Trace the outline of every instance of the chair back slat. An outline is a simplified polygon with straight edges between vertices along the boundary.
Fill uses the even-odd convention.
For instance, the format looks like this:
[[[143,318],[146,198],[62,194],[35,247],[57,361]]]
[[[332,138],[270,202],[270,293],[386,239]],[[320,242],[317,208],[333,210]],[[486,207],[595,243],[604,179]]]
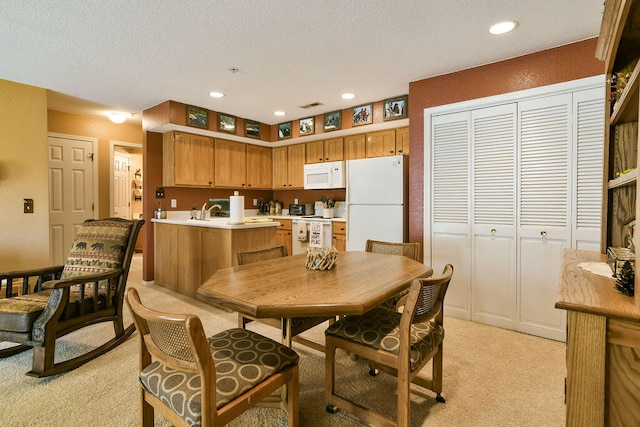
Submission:
[[[440,313],[444,303],[444,299],[453,273],[453,267],[450,263],[444,267],[442,275],[437,277],[419,278],[412,283],[412,289],[417,282],[420,287],[414,307],[408,300],[405,310],[414,314],[411,323],[418,323],[429,319]]]
[[[399,243],[371,240],[367,240],[365,247],[365,251],[368,252],[378,253],[392,255],[402,255],[415,261],[419,261],[420,249],[420,244],[416,242],[414,243]]]
[[[259,250],[243,252],[237,252],[236,257],[238,265],[243,265],[272,259],[281,257],[285,257],[288,255],[286,246],[280,245],[282,246],[278,246]]]

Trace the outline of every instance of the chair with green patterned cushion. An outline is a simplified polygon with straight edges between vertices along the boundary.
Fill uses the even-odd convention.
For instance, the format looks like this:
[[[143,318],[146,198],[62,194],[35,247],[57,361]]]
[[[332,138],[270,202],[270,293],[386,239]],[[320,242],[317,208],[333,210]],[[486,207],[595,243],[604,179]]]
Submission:
[[[298,335],[326,321],[334,322],[335,317],[299,317],[291,319],[290,325],[291,331],[291,339],[297,342],[322,352],[324,352],[324,346],[321,344]],[[244,265],[276,258],[286,257],[288,255],[286,246],[276,246],[263,249],[236,253],[236,258],[238,265]],[[281,319],[271,318],[258,318],[252,317],[238,312],[238,323],[240,328],[245,328],[248,323],[252,321],[258,321],[262,323],[278,329],[283,329],[283,324]],[[283,337],[289,336],[283,330]]]
[[[413,383],[434,391],[438,402],[444,402],[442,395],[442,374],[444,329],[443,322],[443,308],[444,300],[453,272],[453,265],[447,264],[441,276],[417,279],[412,282],[402,314],[379,306],[361,315],[347,316],[330,326],[325,332],[325,395],[328,412],[334,413],[338,407],[346,410],[362,419],[369,424],[408,427],[410,418],[410,385]],[[397,398],[398,413],[397,420],[393,420],[338,394],[334,386],[335,378],[335,356],[336,348],[340,348],[349,353],[358,355],[373,363],[381,370],[397,377],[398,381]],[[431,379],[420,375],[420,371],[432,358]],[[358,390],[362,394],[367,390]],[[394,390],[389,390],[389,394],[393,394]]]
[[[380,253],[383,254],[404,256],[415,261],[419,261],[420,251],[420,243],[400,243],[372,240],[367,240],[365,247],[366,252]],[[406,290],[396,295],[392,298],[382,303],[381,306],[391,310],[397,310],[402,305],[408,291]]]
[[[22,271],[0,272],[0,291],[3,295],[0,299],[0,340],[18,344],[0,350],[0,358],[7,357],[33,347],[32,369],[27,375],[42,377],[72,370],[110,350],[126,340],[134,331],[134,324],[125,328],[123,321],[123,303],[125,287],[138,233],[144,221],[111,218],[103,220],[87,220],[78,227],[75,239],[65,265]],[[65,361],[55,363],[55,352],[56,340],[62,336],[79,329],[100,322],[113,322],[115,337],[96,348]]]
[[[279,406],[287,412],[289,427],[297,426],[299,413],[298,404],[299,356],[295,351],[266,337],[245,329],[236,328],[223,331],[207,338],[200,320],[197,316],[186,314],[172,314],[155,311],[143,305],[135,288],[127,290],[127,302],[133,314],[135,324],[139,334],[140,349],[139,370],[141,413],[141,426],[148,427],[154,426],[154,410],[158,411],[175,426],[220,426],[226,424],[251,407],[259,403],[283,386],[287,387],[286,400],[279,400]]]

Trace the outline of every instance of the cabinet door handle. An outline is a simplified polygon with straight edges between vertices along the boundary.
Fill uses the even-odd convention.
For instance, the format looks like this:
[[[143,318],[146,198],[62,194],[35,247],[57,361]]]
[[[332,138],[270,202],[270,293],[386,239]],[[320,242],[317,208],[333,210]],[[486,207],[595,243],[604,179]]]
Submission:
[[[394,150],[390,150],[390,153],[393,154],[394,152]]]
[[[251,187],[251,184],[247,184],[248,187]]]
[[[402,153],[404,151],[402,150],[398,150],[398,153]]]
[[[493,228],[490,230],[492,234],[496,234],[497,232],[498,231],[494,228]]]
[[[547,233],[547,232],[543,230],[543,231],[540,232],[540,234],[542,237],[546,237]]]
[[[320,158],[317,160],[321,161],[324,159]]]

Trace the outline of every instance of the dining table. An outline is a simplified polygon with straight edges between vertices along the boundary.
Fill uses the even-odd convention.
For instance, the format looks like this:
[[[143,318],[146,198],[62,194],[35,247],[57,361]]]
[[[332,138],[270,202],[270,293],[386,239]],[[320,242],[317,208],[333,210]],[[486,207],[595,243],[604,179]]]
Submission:
[[[306,267],[306,253],[221,269],[207,279],[198,289],[196,298],[209,304],[256,318],[278,318],[282,320],[282,342],[291,347],[291,319],[295,317],[333,317],[345,315],[360,315],[364,313],[408,288],[414,279],[431,276],[433,272],[431,267],[403,256],[354,251],[339,252],[334,268],[327,270],[313,270]]]

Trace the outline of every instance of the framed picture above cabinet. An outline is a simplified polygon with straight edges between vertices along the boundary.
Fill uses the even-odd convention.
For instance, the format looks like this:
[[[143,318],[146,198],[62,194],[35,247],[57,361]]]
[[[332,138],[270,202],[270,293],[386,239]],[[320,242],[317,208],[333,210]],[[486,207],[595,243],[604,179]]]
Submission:
[[[208,117],[208,110],[201,108],[193,106],[186,106],[186,125],[199,128],[207,129],[209,124]]]
[[[383,101],[384,113],[383,120],[386,121],[400,119],[407,117],[407,95],[398,97],[387,99]]]
[[[373,123],[372,104],[366,104],[353,108],[352,119],[352,126],[356,126],[369,124]]]
[[[337,130],[341,129],[341,111],[333,111],[335,112],[326,113],[324,116],[324,131],[330,131]]]
[[[299,124],[299,136],[303,136],[315,134],[314,117],[304,119],[300,119]]]
[[[233,116],[221,113],[218,113],[218,130],[224,132],[235,134],[236,132],[236,120],[235,116]]]
[[[247,120],[245,120],[245,136],[253,138],[260,139],[260,123]]]
[[[278,138],[279,140],[291,138],[292,134],[291,133],[292,122],[285,122],[287,123],[282,123],[278,125]]]

